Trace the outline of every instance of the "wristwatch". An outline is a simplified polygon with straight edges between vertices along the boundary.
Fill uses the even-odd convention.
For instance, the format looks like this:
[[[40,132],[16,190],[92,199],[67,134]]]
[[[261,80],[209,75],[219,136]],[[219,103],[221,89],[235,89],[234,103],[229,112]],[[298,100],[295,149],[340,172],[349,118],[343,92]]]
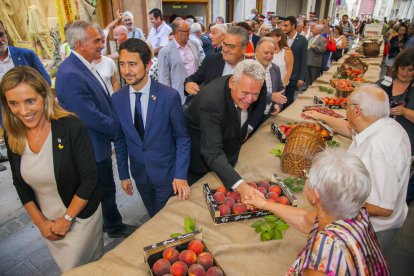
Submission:
[[[74,218],[67,214],[65,214],[64,218],[69,222],[73,222]]]

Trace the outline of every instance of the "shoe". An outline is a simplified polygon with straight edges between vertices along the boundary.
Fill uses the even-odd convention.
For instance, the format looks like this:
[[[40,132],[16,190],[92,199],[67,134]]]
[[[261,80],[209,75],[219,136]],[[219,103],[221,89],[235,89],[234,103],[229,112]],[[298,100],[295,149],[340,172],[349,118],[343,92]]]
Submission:
[[[0,155],[0,163],[9,161],[8,157],[3,155]]]
[[[6,166],[0,164],[0,171],[4,171],[8,168]]]
[[[113,232],[108,232],[108,236],[111,238],[114,238],[127,237],[137,230],[138,228],[138,226],[128,225],[127,224],[123,224],[123,227],[118,230],[112,231]]]

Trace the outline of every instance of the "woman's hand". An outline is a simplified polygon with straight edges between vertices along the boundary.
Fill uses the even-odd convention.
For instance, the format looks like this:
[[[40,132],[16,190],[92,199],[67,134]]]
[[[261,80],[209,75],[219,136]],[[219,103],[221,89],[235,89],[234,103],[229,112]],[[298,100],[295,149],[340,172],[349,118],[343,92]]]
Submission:
[[[62,238],[65,237],[71,228],[72,224],[72,222],[70,222],[63,217],[60,217],[54,221],[54,223],[51,228],[51,232],[57,236]]]
[[[393,108],[390,109],[390,115],[395,116],[403,115],[403,114],[405,107],[402,105],[398,105],[400,106],[397,106]]]
[[[246,199],[244,203],[248,205],[253,206],[259,209],[265,209],[266,203],[267,202],[265,198],[256,194],[254,194],[254,195]]]
[[[51,241],[55,241],[63,238],[61,237],[60,237],[52,232],[51,230],[54,224],[54,222],[46,219],[41,223],[37,225],[37,226],[43,237]]]

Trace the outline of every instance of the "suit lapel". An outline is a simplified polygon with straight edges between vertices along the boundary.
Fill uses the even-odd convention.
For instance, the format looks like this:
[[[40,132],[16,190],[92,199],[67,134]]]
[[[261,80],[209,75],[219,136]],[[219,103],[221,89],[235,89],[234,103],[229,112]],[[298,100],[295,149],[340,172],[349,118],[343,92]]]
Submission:
[[[151,124],[153,117],[153,115],[157,106],[157,102],[160,100],[158,99],[157,101],[158,96],[158,84],[155,80],[154,82],[151,78],[151,84],[149,96],[148,101],[148,105],[146,121],[145,128],[144,141],[148,136],[150,134],[148,134],[152,124]]]
[[[65,151],[68,150],[69,147],[66,134],[65,130],[62,124],[59,120],[51,120],[52,137],[53,159],[55,177],[56,181],[58,181],[62,165],[62,161],[64,156]]]
[[[22,66],[23,64],[23,60],[20,54],[13,46],[9,46],[8,50],[9,48],[10,53],[14,66]]]

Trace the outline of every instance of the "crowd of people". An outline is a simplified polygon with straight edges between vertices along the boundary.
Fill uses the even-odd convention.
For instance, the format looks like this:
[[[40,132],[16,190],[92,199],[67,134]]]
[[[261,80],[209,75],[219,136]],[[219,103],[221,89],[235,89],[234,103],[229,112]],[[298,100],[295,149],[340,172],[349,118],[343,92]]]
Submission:
[[[159,9],[152,9],[148,15],[152,26],[147,35],[135,24],[132,12],[117,13],[115,20],[103,28],[91,22],[73,21],[65,27],[66,42],[61,47],[62,62],[57,72],[54,95],[50,86],[51,80],[33,51],[13,47],[4,26],[0,21],[0,97],[6,144],[15,186],[23,205],[44,238],[61,271],[96,260],[102,255],[102,231],[108,232],[109,237],[126,237],[136,230],[136,226],[124,224],[116,203],[112,159],[114,147],[122,190],[130,196],[134,193],[134,183],[150,216],[156,215],[173,195],[184,201],[191,196],[190,186],[210,171],[215,172],[225,186],[240,193],[242,201],[250,207],[264,208],[278,215],[299,230],[310,235],[306,246],[288,272],[292,274],[314,271],[332,275],[339,271],[355,274],[388,274],[386,260],[392,252],[391,243],[403,225],[408,211],[406,200],[412,200],[414,183],[409,179],[414,137],[414,73],[413,24],[408,28],[404,21],[391,28],[396,34],[387,36],[389,52],[384,63],[390,68],[387,76],[378,80],[378,86],[361,86],[348,98],[347,120],[341,120],[313,111],[305,112],[306,117],[324,121],[342,135],[353,140],[348,152],[326,151],[315,158],[305,185],[306,198],[314,210],[310,211],[266,202],[262,193],[248,185],[235,169],[241,147],[270,116],[275,116],[294,102],[297,95],[308,87],[330,67],[331,61],[337,61],[352,48],[355,40],[362,35],[366,22],[350,21],[347,15],[318,20],[314,14],[282,17],[275,15],[265,18],[253,10],[249,19],[242,22],[226,23],[221,16],[206,27],[190,15],[183,18],[172,15],[168,24]],[[117,52],[109,54],[106,45],[111,32],[117,46]]]

